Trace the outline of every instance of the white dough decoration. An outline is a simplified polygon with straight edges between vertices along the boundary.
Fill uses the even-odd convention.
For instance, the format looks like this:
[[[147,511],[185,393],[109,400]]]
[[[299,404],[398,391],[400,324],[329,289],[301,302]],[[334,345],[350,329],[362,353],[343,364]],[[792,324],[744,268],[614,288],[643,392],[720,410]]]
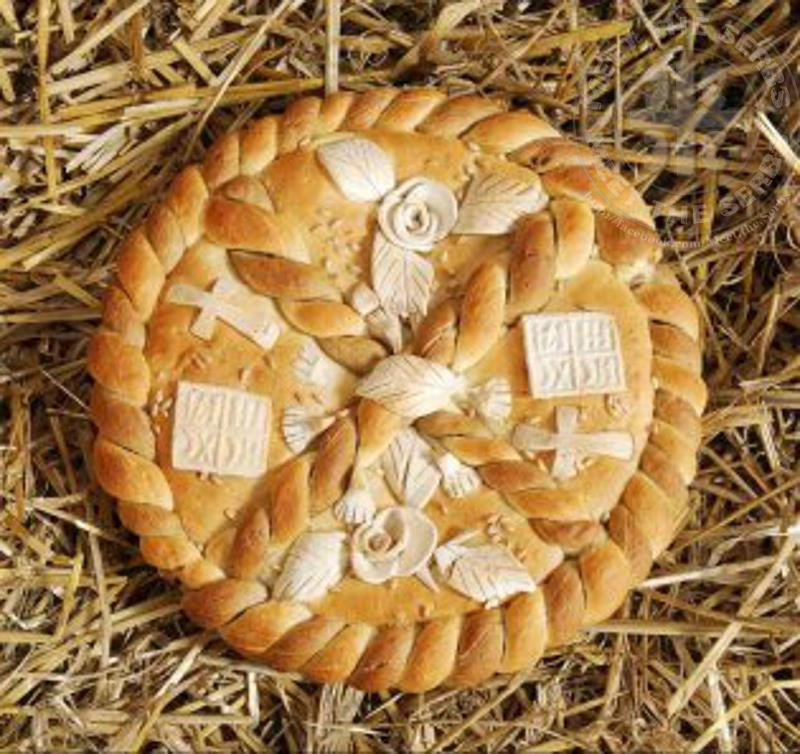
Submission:
[[[353,535],[351,542],[351,566],[356,577],[368,583],[375,584],[382,583],[392,578],[410,576],[425,571],[428,561],[436,546],[437,532],[435,525],[418,509],[408,507],[392,506],[379,512],[372,521],[359,527]]]
[[[267,397],[235,389],[220,386],[179,381],[177,385],[171,446],[172,466],[176,469],[197,471],[202,473],[248,477],[258,477],[267,470],[267,440],[269,436],[271,416],[271,402]]]
[[[281,422],[282,434],[287,447],[295,454],[299,454],[309,445],[312,440],[335,422],[337,416],[328,416],[311,413],[305,406],[299,404],[287,406],[284,410]]]
[[[511,412],[512,404],[512,396],[509,381],[503,378],[493,378],[467,391],[467,402],[473,408],[480,418],[489,423],[502,421],[508,418]]]
[[[378,220],[379,226],[387,241],[401,248],[425,253],[431,251],[437,243],[449,234],[455,224],[458,211],[458,205],[455,196],[447,185],[420,175],[407,180],[384,197],[378,209]]]
[[[365,486],[354,486],[347,490],[340,500],[333,507],[334,516],[343,523],[350,525],[358,525],[363,524],[371,520],[375,514],[376,506],[372,495]]]
[[[318,157],[328,173],[345,196],[353,201],[379,201],[371,262],[371,277],[374,291],[386,316],[377,317],[372,329],[380,329],[396,353],[397,329],[386,318],[418,319],[426,313],[435,277],[433,266],[415,253],[427,253],[453,229],[458,213],[458,204],[455,195],[447,185],[423,176],[414,176],[395,187],[395,176],[391,157],[375,143],[361,137],[349,137],[324,144],[317,149]],[[358,307],[364,305],[374,312],[376,308],[363,296],[353,306],[366,316]]]
[[[513,228],[514,223],[522,216],[539,211],[547,205],[548,200],[537,177],[535,183],[524,183],[508,176],[497,173],[485,173],[477,176],[471,181],[461,205],[454,231],[460,234],[501,235],[509,233]]]
[[[429,261],[415,254],[410,253],[390,241],[381,232],[376,232],[373,242],[373,249],[371,265],[373,285],[383,307],[389,313],[405,318],[413,314],[422,315],[426,314],[434,279],[434,269]]]
[[[313,601],[321,598],[343,578],[347,562],[346,533],[338,531],[306,532],[297,539],[291,548],[273,588],[273,595],[276,600]]]
[[[169,303],[198,307],[200,311],[190,328],[190,332],[206,341],[212,339],[218,318],[268,351],[272,348],[280,333],[280,329],[267,312],[262,313],[245,311],[237,307],[235,303],[237,296],[244,288],[230,279],[218,278],[209,292],[185,283],[174,283],[167,293],[165,300]]]
[[[556,432],[551,432],[530,424],[520,424],[515,427],[512,437],[512,443],[518,450],[530,454],[535,454],[542,451],[556,451],[551,470],[552,476],[556,479],[563,480],[572,478],[577,474],[585,460],[591,456],[605,456],[623,460],[630,460],[634,453],[634,438],[629,432],[619,431],[578,432],[580,413],[579,408],[572,406],[558,406],[556,410]]]
[[[431,450],[414,429],[407,428],[397,434],[380,459],[386,481],[396,498],[404,504],[417,508],[423,508],[430,500],[440,483],[441,475],[433,463]]]
[[[292,366],[295,377],[301,382],[311,384],[321,384],[321,375],[324,355],[314,339],[308,338],[299,348]]]
[[[371,399],[388,409],[408,419],[413,420],[439,410],[447,406],[455,395],[464,392],[464,378],[444,366],[417,356],[402,354],[385,358],[361,381],[356,390],[358,396]]]
[[[475,532],[467,532],[435,549],[434,558],[439,570],[453,589],[484,605],[487,609],[496,607],[508,598],[520,593],[533,593],[536,589],[536,584],[524,564],[519,560],[505,547],[493,544],[487,544],[469,547],[463,543],[475,536]]]
[[[452,498],[463,498],[475,492],[480,487],[480,477],[474,469],[460,461],[457,457],[450,453],[445,453],[437,459],[437,464],[442,476],[442,486],[446,494]]]
[[[358,202],[378,200],[393,188],[395,181],[394,169],[390,156],[374,143],[364,138],[355,137],[341,139],[321,145],[317,150],[317,155],[328,173],[342,193],[350,200]]]
[[[571,313],[526,315],[522,319],[525,356],[528,370],[531,395],[537,398],[573,396],[619,392],[625,390],[625,373],[618,330],[614,319],[610,314],[594,312],[573,312]]]

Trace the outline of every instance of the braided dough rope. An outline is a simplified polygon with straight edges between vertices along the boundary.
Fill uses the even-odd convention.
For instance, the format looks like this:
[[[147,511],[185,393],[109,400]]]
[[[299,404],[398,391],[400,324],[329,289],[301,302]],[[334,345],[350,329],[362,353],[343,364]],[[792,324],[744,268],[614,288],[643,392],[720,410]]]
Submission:
[[[270,537],[287,542],[305,529],[309,516],[329,505],[342,492],[355,465],[373,461],[402,424],[377,404],[362,400],[354,415],[341,417],[311,450],[287,463],[275,483],[269,509],[251,511],[212,557],[189,540],[175,511],[171,490],[154,459],[155,440],[146,411],[152,377],[143,353],[147,324],[169,273],[189,248],[203,237],[227,248],[271,254],[272,267],[257,280],[244,253],[231,255],[239,273],[253,287],[279,299],[283,313],[294,326],[321,339],[328,353],[355,371],[364,371],[382,344],[367,337],[364,321],[314,269],[281,257],[292,232],[275,221],[260,174],[278,156],[328,132],[376,127],[459,138],[536,170],[551,201],[547,209],[522,221],[508,260],[490,260],[475,272],[461,299],[441,302],[417,329],[415,350],[427,358],[463,371],[483,356],[506,322],[542,306],[556,281],[575,275],[594,251],[631,281],[651,270],[660,252],[647,207],[632,187],[602,164],[589,148],[563,139],[543,121],[525,112],[504,112],[498,103],[471,95],[449,99],[437,91],[384,89],[298,100],[282,117],[267,117],[216,141],[202,165],[185,168],[142,226],[133,231],[121,248],[116,282],[107,291],[101,328],[90,345],[87,365],[96,382],[90,410],[98,428],[93,462],[98,482],[117,499],[122,523],[140,537],[143,557],[158,568],[174,572],[187,589],[183,608],[201,626],[218,629],[230,645],[279,669],[297,671],[316,681],[346,681],[362,689],[422,691],[443,683],[470,686],[497,672],[513,672],[534,663],[546,648],[567,642],[580,628],[608,617],[667,545],[686,508],[706,391],[700,372],[698,318],[692,302],[661,267],[634,290],[650,321],[657,389],[653,427],[639,467],[604,525],[582,516],[546,487],[542,473],[503,441],[489,436],[470,417],[430,416],[417,425],[464,460],[478,466],[482,479],[525,513],[538,536],[563,548],[566,558],[532,594],[520,594],[498,608],[408,625],[370,626],[316,616],[304,605],[271,601],[256,574]]]

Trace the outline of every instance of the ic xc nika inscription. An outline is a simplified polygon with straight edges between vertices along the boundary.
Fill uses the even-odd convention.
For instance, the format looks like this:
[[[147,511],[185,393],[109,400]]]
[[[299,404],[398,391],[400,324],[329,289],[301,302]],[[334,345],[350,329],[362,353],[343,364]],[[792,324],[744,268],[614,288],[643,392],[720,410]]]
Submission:
[[[624,368],[616,323],[611,315],[601,313],[575,312],[574,313],[529,315],[523,318],[524,345],[531,393],[534,397],[541,398],[620,392],[625,389]]]
[[[258,477],[266,471],[266,448],[271,416],[271,404],[268,398],[243,391],[217,386],[181,381],[177,386],[172,443],[172,466],[177,469],[246,477]]]

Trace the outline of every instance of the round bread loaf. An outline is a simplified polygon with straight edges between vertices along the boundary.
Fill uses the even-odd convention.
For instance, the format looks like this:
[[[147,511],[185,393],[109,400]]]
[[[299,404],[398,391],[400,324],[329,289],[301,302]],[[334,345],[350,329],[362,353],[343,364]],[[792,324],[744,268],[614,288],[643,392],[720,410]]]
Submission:
[[[636,191],[585,146],[565,138],[541,119],[482,97],[390,88],[297,100],[283,115],[259,119],[215,142],[202,164],[184,168],[144,223],[125,239],[87,362],[96,383],[90,408],[98,430],[93,467],[100,484],[116,499],[123,524],[139,536],[143,558],[182,582],[186,613],[246,656],[320,682],[342,681],[367,690],[426,690],[441,684],[465,686],[531,666],[545,649],[610,616],[670,542],[685,513],[705,401],[696,308],[660,261],[659,240],[647,207]]]

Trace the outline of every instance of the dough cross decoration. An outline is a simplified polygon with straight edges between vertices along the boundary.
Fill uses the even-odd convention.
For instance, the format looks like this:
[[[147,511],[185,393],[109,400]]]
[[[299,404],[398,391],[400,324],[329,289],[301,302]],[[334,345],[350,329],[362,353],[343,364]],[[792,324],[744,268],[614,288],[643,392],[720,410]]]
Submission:
[[[512,442],[520,451],[532,453],[555,450],[555,457],[551,470],[552,476],[557,479],[569,479],[576,475],[583,460],[590,455],[601,455],[624,460],[631,460],[634,449],[631,433],[618,431],[607,431],[581,433],[577,431],[579,420],[579,409],[573,406],[559,406],[556,410],[556,432],[551,432],[530,424],[520,424],[515,429]]]
[[[246,312],[225,300],[238,290],[236,283],[228,279],[220,278],[215,281],[211,291],[207,292],[189,284],[177,283],[172,286],[167,294],[166,302],[196,307],[201,310],[189,330],[193,334],[205,340],[211,340],[217,319],[225,322],[266,350],[271,349],[280,333],[279,327],[262,314]]]

